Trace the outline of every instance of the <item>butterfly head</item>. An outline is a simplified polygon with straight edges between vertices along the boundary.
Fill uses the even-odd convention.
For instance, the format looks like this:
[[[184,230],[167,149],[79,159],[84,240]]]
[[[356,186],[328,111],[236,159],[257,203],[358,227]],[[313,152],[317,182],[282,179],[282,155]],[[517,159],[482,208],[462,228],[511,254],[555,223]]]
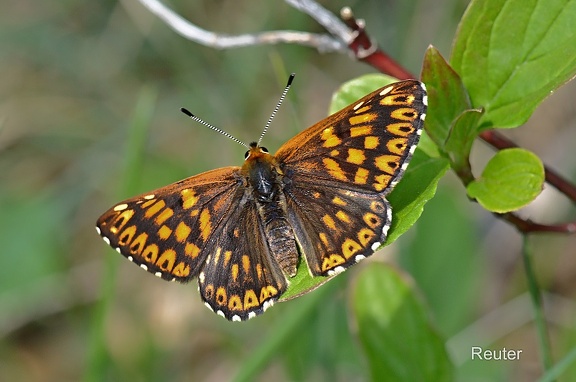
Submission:
[[[260,158],[264,156],[271,156],[267,148],[259,146],[257,142],[251,142],[249,146],[249,150],[245,152],[245,160],[255,160],[256,158]]]

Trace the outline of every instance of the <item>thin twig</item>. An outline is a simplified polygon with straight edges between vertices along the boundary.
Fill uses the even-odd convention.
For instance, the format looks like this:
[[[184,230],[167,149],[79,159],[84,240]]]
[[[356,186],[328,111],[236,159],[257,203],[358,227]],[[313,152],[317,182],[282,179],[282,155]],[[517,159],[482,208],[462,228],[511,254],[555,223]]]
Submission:
[[[335,38],[341,41],[346,45],[351,44],[354,38],[354,32],[343,22],[331,12],[324,8],[316,2],[311,0],[285,0],[285,2],[300,11],[307,14],[317,21],[321,25]]]
[[[510,212],[508,213],[499,214],[495,213],[494,215],[506,221],[516,227],[521,233],[542,233],[546,232],[553,233],[565,233],[572,234],[576,233],[576,222],[570,222],[552,225],[550,224],[542,224],[534,222],[529,219],[523,219],[514,213]]]
[[[177,33],[185,38],[203,45],[219,49],[237,48],[256,45],[285,43],[302,45],[316,48],[320,53],[333,52],[347,52],[348,50],[344,42],[329,35],[286,30],[271,31],[252,34],[245,34],[235,35],[221,34],[205,30],[189,22],[157,0],[139,0],[141,3],[162,20]]]
[[[344,7],[341,11],[341,16],[347,26],[355,32],[355,38],[349,43],[349,47],[354,53],[355,57],[359,60],[368,64],[382,72],[390,75],[399,79],[406,79],[417,78],[398,63],[380,49],[375,41],[369,37],[365,30],[365,22],[362,20],[357,20],[349,7]]]

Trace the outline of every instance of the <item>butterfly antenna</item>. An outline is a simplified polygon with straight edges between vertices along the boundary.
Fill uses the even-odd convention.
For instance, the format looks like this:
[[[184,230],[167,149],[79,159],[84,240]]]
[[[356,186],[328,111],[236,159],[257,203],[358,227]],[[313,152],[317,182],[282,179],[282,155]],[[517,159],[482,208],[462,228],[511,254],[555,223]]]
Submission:
[[[292,73],[290,76],[278,102],[275,107],[269,119],[266,124],[257,144],[259,146],[272,121],[278,111],[280,106],[284,100],[289,89],[295,76],[295,73]]]
[[[181,108],[180,110],[189,117],[193,120],[219,133],[227,137],[237,143],[248,148],[250,148],[250,146],[241,141],[230,134],[206,122],[193,114],[188,110],[185,108]]]

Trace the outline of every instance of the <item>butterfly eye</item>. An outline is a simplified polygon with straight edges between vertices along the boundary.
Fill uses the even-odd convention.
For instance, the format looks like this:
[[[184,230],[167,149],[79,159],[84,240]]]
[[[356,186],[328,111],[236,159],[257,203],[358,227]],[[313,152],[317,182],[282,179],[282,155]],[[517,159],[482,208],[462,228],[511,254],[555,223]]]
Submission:
[[[267,148],[265,147],[260,147],[261,151],[265,153],[268,153],[269,152]]]
[[[245,159],[248,159],[250,152],[251,151],[246,151],[244,157],[245,155]]]

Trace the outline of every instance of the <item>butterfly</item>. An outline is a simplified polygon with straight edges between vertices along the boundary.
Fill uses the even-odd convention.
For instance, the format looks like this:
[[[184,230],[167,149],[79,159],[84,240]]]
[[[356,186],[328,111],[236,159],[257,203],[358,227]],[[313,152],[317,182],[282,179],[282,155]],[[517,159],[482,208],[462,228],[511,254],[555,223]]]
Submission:
[[[406,80],[389,85],[377,90],[303,131],[288,141],[273,155],[256,142],[249,144],[242,167],[225,167],[202,173],[116,204],[98,219],[96,229],[105,241],[118,252],[147,271],[166,280],[185,282],[197,277],[201,298],[209,309],[231,321],[243,321],[263,313],[286,291],[291,279],[298,271],[299,259],[303,257],[312,276],[333,276],[370,255],[385,242],[392,219],[392,209],[385,197],[400,180],[418,144],[427,110],[427,96],[424,84],[415,80]],[[293,79],[292,75],[282,95],[283,99]]]

